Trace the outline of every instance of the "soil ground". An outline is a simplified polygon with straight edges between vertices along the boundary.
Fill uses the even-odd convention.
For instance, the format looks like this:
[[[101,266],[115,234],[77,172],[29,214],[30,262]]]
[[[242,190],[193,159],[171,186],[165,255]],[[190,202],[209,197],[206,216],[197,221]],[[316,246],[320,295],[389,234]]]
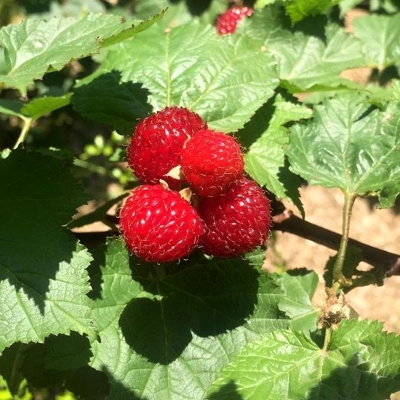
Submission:
[[[400,214],[394,209],[377,209],[368,199],[358,198],[354,205],[351,228],[350,237],[370,245],[398,254],[400,253]],[[315,243],[287,233],[278,232],[275,248],[279,256],[277,261],[277,256],[271,247],[267,252],[266,265],[268,269],[275,267],[278,261],[285,264],[288,269],[305,268],[316,271],[320,277],[320,287],[314,298],[315,305],[321,305],[324,298],[323,269],[329,257],[335,255],[335,252]],[[395,276],[385,279],[383,287],[369,286],[355,289],[346,295],[346,299],[349,305],[363,318],[372,318],[384,322],[384,330],[400,332],[400,298],[398,294],[400,287],[400,276]],[[341,233],[343,196],[340,190],[309,186],[301,189],[301,197],[305,210],[306,220],[336,232]],[[300,215],[293,205],[286,203],[286,206],[296,214]],[[370,267],[365,263],[366,268]]]

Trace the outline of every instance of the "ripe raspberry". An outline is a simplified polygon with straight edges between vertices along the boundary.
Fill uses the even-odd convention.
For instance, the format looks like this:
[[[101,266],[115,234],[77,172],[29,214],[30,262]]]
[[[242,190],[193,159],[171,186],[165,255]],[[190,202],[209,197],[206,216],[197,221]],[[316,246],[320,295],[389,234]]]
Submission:
[[[246,17],[252,15],[254,11],[252,8],[243,6],[237,6],[228,9],[216,19],[216,26],[218,34],[221,35],[231,34],[234,33],[239,22]]]
[[[133,190],[122,208],[120,214],[120,227],[129,250],[142,259],[149,262],[166,262],[176,260],[186,256],[197,246],[200,237],[204,231],[204,226],[195,208],[191,206],[189,202],[181,197],[179,193],[167,189],[160,185],[142,185]]]
[[[205,234],[201,237],[200,244],[206,254],[222,257],[230,257],[239,255],[250,251],[264,243],[269,233],[270,225],[270,203],[263,191],[255,182],[243,177],[231,187],[229,191],[223,195],[203,199],[199,206],[199,213],[203,220],[206,229]]]
[[[189,185],[202,197],[218,195],[228,190],[230,186],[242,176],[244,164],[240,147],[233,137],[223,133],[210,130],[200,130],[192,138],[187,141],[181,155],[181,169]]]
[[[180,160],[180,153],[186,140],[199,130],[208,128],[199,115],[185,108],[174,106],[168,107],[144,119],[139,122],[131,139],[128,149],[128,161],[135,174],[142,182],[147,184],[151,183],[158,184],[160,179],[165,180],[172,189],[177,189],[181,183],[181,181],[172,177],[168,177],[164,176],[174,167],[178,165]]]

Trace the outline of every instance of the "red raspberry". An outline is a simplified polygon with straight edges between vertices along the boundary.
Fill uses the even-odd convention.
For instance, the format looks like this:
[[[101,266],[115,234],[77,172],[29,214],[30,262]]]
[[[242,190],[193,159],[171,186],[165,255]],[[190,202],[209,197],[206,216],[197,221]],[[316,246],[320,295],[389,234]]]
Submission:
[[[171,169],[179,164],[180,158],[180,153],[186,140],[199,130],[208,128],[199,115],[185,108],[174,106],[168,107],[144,119],[139,122],[131,139],[128,149],[128,161],[135,174],[142,182],[147,184],[151,183],[156,184],[162,179],[167,182],[172,189],[176,189],[182,184],[180,180],[170,177],[165,176]]]
[[[127,199],[120,212],[120,227],[129,250],[144,261],[153,262],[166,262],[176,260],[186,256],[197,246],[200,237],[204,232],[204,226],[195,208],[177,192],[167,189],[160,185],[142,185],[133,190]]]
[[[234,33],[239,22],[246,17],[251,16],[254,11],[252,8],[243,6],[237,6],[228,9],[222,14],[217,18],[216,23],[217,31],[219,35],[223,35],[230,34]]]
[[[250,251],[263,244],[267,238],[270,228],[270,202],[259,185],[252,181],[243,177],[231,187],[229,191],[223,195],[203,199],[200,203],[199,208],[199,213],[203,220],[206,230],[200,241],[206,254],[222,257],[230,257],[239,255]]]
[[[210,130],[200,130],[192,138],[187,141],[181,155],[181,168],[186,180],[189,184],[199,195],[204,197],[217,195],[227,191],[232,184],[242,177],[244,165],[243,158],[240,147],[233,137],[223,133]]]

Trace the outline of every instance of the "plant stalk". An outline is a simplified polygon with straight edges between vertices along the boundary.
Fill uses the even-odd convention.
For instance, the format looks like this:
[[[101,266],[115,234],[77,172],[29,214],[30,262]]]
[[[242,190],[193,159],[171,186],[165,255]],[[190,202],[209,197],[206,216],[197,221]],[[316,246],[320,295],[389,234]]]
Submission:
[[[15,144],[13,149],[17,149],[19,145],[23,143],[25,140],[30,129],[33,120],[32,118],[28,118],[21,115],[18,116],[23,120],[23,127],[21,131],[17,141]]]
[[[331,338],[332,330],[330,327],[326,327],[328,328],[325,328],[325,332],[324,341],[323,345],[322,350],[324,353],[327,352],[329,343]]]
[[[333,288],[335,288],[337,293],[341,286],[347,286],[352,283],[343,275],[343,268],[349,239],[350,225],[351,218],[353,205],[356,198],[356,195],[352,195],[345,193],[345,200],[343,210],[342,235],[338,252],[335,263],[333,267],[333,280],[334,284]]]

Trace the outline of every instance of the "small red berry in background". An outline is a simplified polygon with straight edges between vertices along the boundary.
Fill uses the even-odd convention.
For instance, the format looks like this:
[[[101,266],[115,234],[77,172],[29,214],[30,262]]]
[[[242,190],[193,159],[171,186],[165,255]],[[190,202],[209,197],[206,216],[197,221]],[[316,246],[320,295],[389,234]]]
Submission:
[[[243,156],[239,145],[233,137],[227,134],[207,129],[199,131],[190,139],[186,143],[181,153],[181,168],[184,176],[190,187],[196,191],[202,197],[218,195],[227,191],[234,182],[242,177],[244,165]]]
[[[269,234],[271,221],[270,210],[270,201],[265,195],[261,187],[255,182],[244,177],[233,185],[228,192],[219,196],[205,198],[201,200],[198,209],[206,230],[200,241],[203,251],[207,254],[219,257],[234,257],[250,251],[263,244],[267,239]]]
[[[157,262],[161,263],[178,260],[190,254],[198,244],[201,236],[204,232],[204,225],[195,208],[177,192],[168,189],[160,185],[142,185],[133,190],[127,199],[120,212],[120,228],[128,248],[132,252],[138,257],[148,262]]]
[[[246,17],[251,16],[254,12],[253,8],[244,6],[235,6],[230,8],[218,17],[216,21],[216,25],[217,31],[219,35],[233,34],[236,30],[236,28],[239,22]]]
[[[173,177],[165,176],[171,169],[179,164],[181,151],[186,140],[199,130],[203,129],[207,129],[207,124],[203,121],[199,115],[185,108],[174,106],[172,107],[167,107],[160,111],[145,118],[139,122],[130,141],[128,149],[128,161],[135,174],[142,183],[149,184],[158,184],[160,179],[167,182],[171,189],[178,189],[182,181]]]

